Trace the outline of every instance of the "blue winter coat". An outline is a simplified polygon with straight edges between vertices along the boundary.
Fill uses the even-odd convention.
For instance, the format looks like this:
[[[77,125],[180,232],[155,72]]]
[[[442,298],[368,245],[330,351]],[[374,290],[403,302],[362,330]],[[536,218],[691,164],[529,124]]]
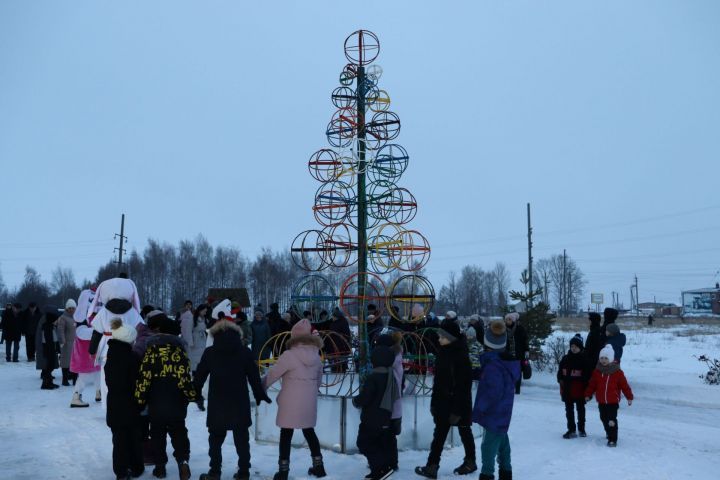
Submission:
[[[520,377],[520,361],[511,359],[505,352],[489,351],[480,356],[481,368],[480,377],[473,412],[472,421],[495,433],[507,433],[510,424],[515,394],[515,384]]]

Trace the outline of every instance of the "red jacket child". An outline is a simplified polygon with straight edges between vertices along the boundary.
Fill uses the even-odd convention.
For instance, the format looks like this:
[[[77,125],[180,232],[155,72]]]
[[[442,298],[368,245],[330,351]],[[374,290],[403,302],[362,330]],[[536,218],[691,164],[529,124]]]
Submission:
[[[589,383],[585,391],[585,397],[589,399],[594,394],[598,403],[602,405],[607,404],[619,404],[621,391],[631,405],[633,398],[633,393],[619,364],[611,363],[613,359],[608,357],[613,355],[612,350],[606,347],[601,351],[600,360],[596,368],[593,372]]]

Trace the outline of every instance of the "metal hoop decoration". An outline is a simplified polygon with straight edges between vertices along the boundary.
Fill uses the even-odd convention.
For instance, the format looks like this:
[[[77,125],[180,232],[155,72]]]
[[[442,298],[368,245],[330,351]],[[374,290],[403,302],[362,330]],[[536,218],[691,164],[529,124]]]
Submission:
[[[397,268],[394,262],[393,250],[399,247],[398,240],[394,239],[402,232],[397,225],[390,223],[384,223],[372,229],[368,236],[367,245],[368,258],[371,271],[378,274],[385,274]]]
[[[322,270],[327,267],[327,241],[326,234],[319,230],[307,230],[297,235],[293,241],[291,247],[291,257],[296,266],[306,271],[317,272]]]
[[[308,162],[308,168],[311,175],[314,179],[323,182],[328,182],[338,179],[342,172],[343,166],[342,162],[335,151],[330,149],[321,149],[314,153],[310,158]]]
[[[344,49],[346,58],[352,63],[359,66],[365,66],[373,62],[379,54],[380,48],[379,40],[375,34],[366,30],[358,30],[347,37],[344,43]]]
[[[366,317],[360,312],[366,312],[368,304],[374,304],[378,308],[376,316],[381,316],[383,312],[385,304],[385,284],[379,276],[371,272],[358,272],[351,275],[346,279],[341,288],[339,306],[341,310],[352,323],[357,323],[361,317]],[[360,279],[361,274],[365,277],[364,286],[365,294],[361,296],[359,293]]]
[[[292,290],[291,301],[299,313],[309,311],[312,317],[310,322],[317,323],[324,321],[322,317],[323,312],[328,316],[335,306],[339,298],[336,293],[332,285],[324,276],[318,275],[309,275],[301,278],[295,285]]]
[[[328,253],[326,260],[329,266],[340,268],[348,267],[354,264],[358,261],[357,252],[357,241],[353,239],[357,239],[357,229],[351,225],[342,223],[327,227],[323,231],[326,235],[326,250]]]
[[[346,86],[338,87],[332,92],[331,99],[334,106],[341,109],[354,108],[356,103],[356,98],[354,90]]]
[[[374,92],[376,96],[368,104],[370,110],[374,112],[381,112],[388,111],[391,103],[391,100],[388,93],[384,90],[378,89]]]
[[[316,193],[313,211],[316,219],[322,226],[329,226],[341,223],[347,218],[354,209],[356,195],[352,187],[341,181],[332,181],[324,184],[319,187]]]
[[[419,232],[415,230],[403,230],[393,236],[394,244],[390,249],[393,264],[400,270],[405,272],[418,271],[426,266],[430,258],[431,251],[429,243],[425,237]]]
[[[333,115],[326,129],[326,134],[329,144],[340,149],[351,145],[357,130],[356,117],[355,119],[356,112],[354,108],[339,108]]]
[[[389,196],[384,200],[384,207],[389,213],[388,220],[397,224],[406,224],[413,220],[417,212],[417,201],[410,191],[404,188],[396,188],[391,191]]]
[[[401,146],[397,144],[388,144],[378,150],[371,167],[367,170],[371,181],[387,180],[395,182],[400,179],[407,167],[409,162],[409,157],[407,151]]]
[[[435,292],[433,287],[427,278],[417,275],[406,275],[397,279],[389,290],[387,297],[387,308],[390,315],[397,320],[407,323],[415,323],[423,320],[433,307],[435,299]]]
[[[368,188],[367,202],[368,208],[368,215],[373,218],[389,221],[390,218],[395,212],[394,208],[397,203],[393,198],[393,191],[398,188],[394,183],[388,180],[378,180],[371,183]]]
[[[401,124],[398,115],[390,111],[381,111],[374,114],[370,122],[366,126],[367,132],[379,132],[378,135],[383,134],[385,135],[385,140],[393,140],[399,136]]]
[[[368,67],[366,71],[367,77],[371,79],[376,85],[378,81],[382,76],[383,72],[382,66],[375,64]]]

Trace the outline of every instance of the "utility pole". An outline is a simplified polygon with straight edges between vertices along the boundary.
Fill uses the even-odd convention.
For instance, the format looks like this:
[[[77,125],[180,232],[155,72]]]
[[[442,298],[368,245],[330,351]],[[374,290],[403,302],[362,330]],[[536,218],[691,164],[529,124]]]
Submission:
[[[639,300],[638,283],[638,279],[636,274],[635,277],[635,285],[636,305],[636,316],[639,316]]]
[[[561,300],[560,305],[563,316],[565,316],[566,310],[566,303],[567,305],[566,296],[567,287],[566,282],[566,251],[564,248],[563,253],[563,258],[562,277]]]
[[[528,250],[528,264],[529,286],[529,294],[532,295],[533,287],[533,272],[532,267],[533,263],[532,250],[532,235],[531,218],[530,203],[527,203],[527,222]],[[528,300],[528,307],[532,307],[532,299],[531,296]]]
[[[117,247],[113,250],[118,252],[118,260],[114,263],[118,263],[118,274],[121,273],[123,262],[123,253],[125,252],[124,245],[124,241],[128,239],[124,234],[124,224],[125,216],[126,215],[122,214],[121,219],[121,225],[120,234],[115,234],[113,238],[119,238],[119,247]]]
[[[543,272],[544,286],[544,298],[545,304],[549,306],[549,297],[548,286],[549,282],[547,274],[547,272]]]

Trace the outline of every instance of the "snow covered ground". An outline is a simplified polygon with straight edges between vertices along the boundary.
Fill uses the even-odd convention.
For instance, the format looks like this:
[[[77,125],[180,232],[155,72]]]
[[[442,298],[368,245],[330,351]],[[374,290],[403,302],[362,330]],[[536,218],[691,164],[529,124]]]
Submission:
[[[693,355],[720,356],[720,326],[681,325],[628,331],[628,341],[623,358],[623,367],[636,396],[632,407],[622,404],[619,416],[620,431],[618,449],[607,448],[594,400],[588,407],[588,438],[565,440],[560,437],[565,430],[564,412],[553,373],[537,374],[524,384],[522,394],[517,396],[510,434],[515,479],[581,478],[585,480],[613,478],[620,480],[643,479],[720,479],[720,386],[706,386],[698,377],[705,368]],[[39,374],[29,362],[6,364],[0,359],[0,479],[113,479],[111,464],[111,436],[99,403],[85,409],[70,409],[71,386],[52,391],[40,391]],[[187,421],[191,442],[191,468],[195,479],[208,468],[207,437],[203,413],[191,404]],[[366,473],[366,460],[358,455],[349,456],[324,451],[329,479],[362,479]],[[252,475],[261,478],[272,476],[277,466],[276,445],[252,444]],[[409,451],[400,453],[400,470],[391,478],[415,480],[414,466],[424,464],[427,451]],[[291,459],[291,478],[306,478],[310,459],[307,450],[294,448]],[[451,478],[453,468],[462,462],[462,447],[444,452],[440,475]],[[233,476],[236,459],[230,435],[223,450],[225,480]],[[170,462],[168,478],[177,478],[177,467]],[[153,478],[148,470],[142,478]],[[557,332],[569,339],[571,333]]]

